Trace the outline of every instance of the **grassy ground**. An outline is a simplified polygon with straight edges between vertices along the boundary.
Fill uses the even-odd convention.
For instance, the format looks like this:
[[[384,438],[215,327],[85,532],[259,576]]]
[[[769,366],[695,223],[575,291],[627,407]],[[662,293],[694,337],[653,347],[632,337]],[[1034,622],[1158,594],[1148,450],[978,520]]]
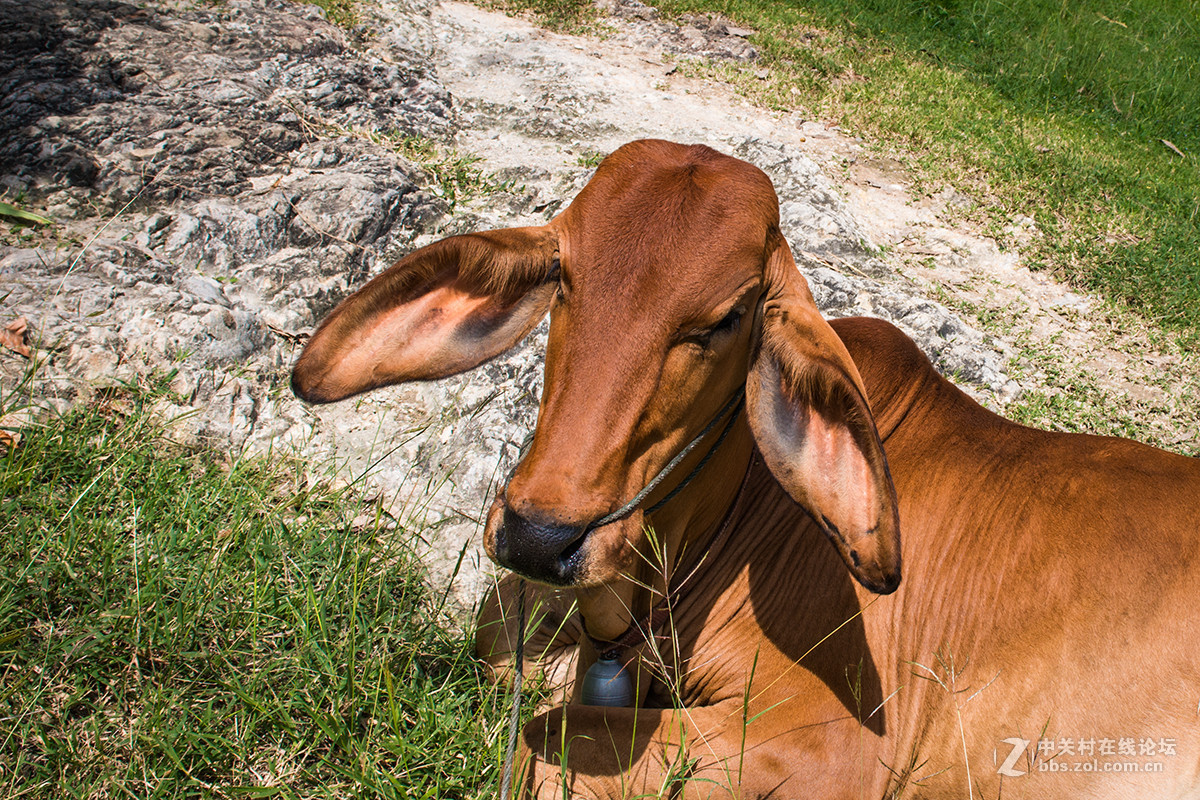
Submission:
[[[25,431],[19,446],[0,456],[0,761],[0,797],[21,797],[485,797],[495,790],[502,708],[471,653],[470,637],[454,630],[408,549],[413,533],[396,530],[348,491],[310,485],[300,466],[276,458],[228,462],[217,453],[173,447],[136,396],[118,397]]]

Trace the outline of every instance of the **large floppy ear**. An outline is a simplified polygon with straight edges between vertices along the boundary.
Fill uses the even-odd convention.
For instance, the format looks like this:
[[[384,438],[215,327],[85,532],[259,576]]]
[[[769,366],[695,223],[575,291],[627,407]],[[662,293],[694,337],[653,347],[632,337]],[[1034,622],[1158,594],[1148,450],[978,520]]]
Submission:
[[[770,239],[766,268],[766,286],[760,320],[761,338],[753,356],[747,382],[747,409],[754,437],[769,469],[789,495],[806,509],[829,538],[856,579],[869,590],[886,595],[899,585],[901,563],[898,506],[886,459],[857,369],[841,340],[820,315],[805,280],[797,270],[785,238],[776,232]]]
[[[434,379],[462,372],[497,356],[520,341],[546,314],[555,291],[558,266],[558,238],[549,226],[497,230],[450,237],[411,253],[339,304],[314,333],[294,367],[292,385],[297,396],[312,403],[332,402],[375,388],[406,381]]]

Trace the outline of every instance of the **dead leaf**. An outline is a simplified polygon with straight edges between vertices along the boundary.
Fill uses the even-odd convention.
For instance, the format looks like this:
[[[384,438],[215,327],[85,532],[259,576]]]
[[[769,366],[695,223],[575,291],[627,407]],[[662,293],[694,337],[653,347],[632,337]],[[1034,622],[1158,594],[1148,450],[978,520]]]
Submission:
[[[22,436],[20,429],[26,427],[32,423],[32,417],[28,409],[22,409],[17,411],[0,415],[0,454],[15,449],[19,446]]]
[[[9,349],[27,358],[31,357],[31,351],[27,343],[27,337],[28,323],[26,317],[20,316],[0,331],[0,345]]]

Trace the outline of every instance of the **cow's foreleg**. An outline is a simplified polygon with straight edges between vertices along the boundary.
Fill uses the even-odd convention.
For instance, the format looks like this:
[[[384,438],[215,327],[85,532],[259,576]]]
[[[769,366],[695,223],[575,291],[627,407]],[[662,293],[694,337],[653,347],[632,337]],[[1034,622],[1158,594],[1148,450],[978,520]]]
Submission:
[[[527,582],[524,588],[526,613],[524,659],[525,675],[542,679],[546,703],[562,703],[569,697],[576,675],[579,644],[583,634],[579,616],[574,607],[574,592]],[[484,601],[477,620],[476,641],[476,654],[491,667],[495,681],[508,683],[511,679],[518,633],[518,592],[521,581],[511,573],[499,580],[495,588]]]
[[[576,705],[558,706],[538,716],[524,729],[520,780],[528,798],[631,798],[650,797],[695,798],[764,797],[786,785],[795,770],[790,758],[780,758],[779,742],[771,743],[745,722],[741,702],[731,702],[691,709],[610,708]]]

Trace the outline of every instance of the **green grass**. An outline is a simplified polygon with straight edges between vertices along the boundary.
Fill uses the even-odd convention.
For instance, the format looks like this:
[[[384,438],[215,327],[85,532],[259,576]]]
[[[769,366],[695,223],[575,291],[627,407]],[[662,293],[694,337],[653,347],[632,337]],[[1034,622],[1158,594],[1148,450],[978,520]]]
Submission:
[[[171,445],[137,396],[103,403],[25,430],[20,444],[0,459],[0,797],[486,797],[496,788],[504,704],[472,655],[470,638],[448,623],[441,593],[429,588],[409,547],[415,534],[387,526],[391,519],[343,491],[312,483],[299,466],[280,457],[228,461],[219,454]]]
[[[591,0],[479,0],[479,4],[487,8],[510,14],[530,13],[539,23],[554,31],[576,34],[594,32],[599,14]]]
[[[1195,344],[1200,338],[1200,1],[1174,0],[1147,4],[1113,0],[1080,2],[920,0],[901,4],[870,0],[813,0],[805,3],[734,0],[652,0],[668,14],[721,13],[760,31],[752,40],[762,53],[760,65],[712,65],[710,73],[729,80],[762,105],[831,119],[890,148],[915,168],[921,192],[952,183],[981,199],[980,220],[999,230],[1000,221],[1017,212],[1033,216],[1043,234],[1028,253],[1031,262],[1138,312]]]
[[[448,149],[425,137],[390,134],[371,136],[372,140],[418,165],[430,175],[432,190],[436,195],[445,199],[451,212],[461,203],[517,188],[514,180],[502,180],[476,166],[481,161],[481,157]]]
[[[53,220],[33,213],[16,205],[0,201],[0,217],[8,221],[11,225],[20,226],[49,225],[53,224]]]
[[[352,31],[360,22],[360,15],[357,9],[358,0],[310,0],[312,4],[319,6],[326,12],[326,18],[334,24],[348,31]]]

